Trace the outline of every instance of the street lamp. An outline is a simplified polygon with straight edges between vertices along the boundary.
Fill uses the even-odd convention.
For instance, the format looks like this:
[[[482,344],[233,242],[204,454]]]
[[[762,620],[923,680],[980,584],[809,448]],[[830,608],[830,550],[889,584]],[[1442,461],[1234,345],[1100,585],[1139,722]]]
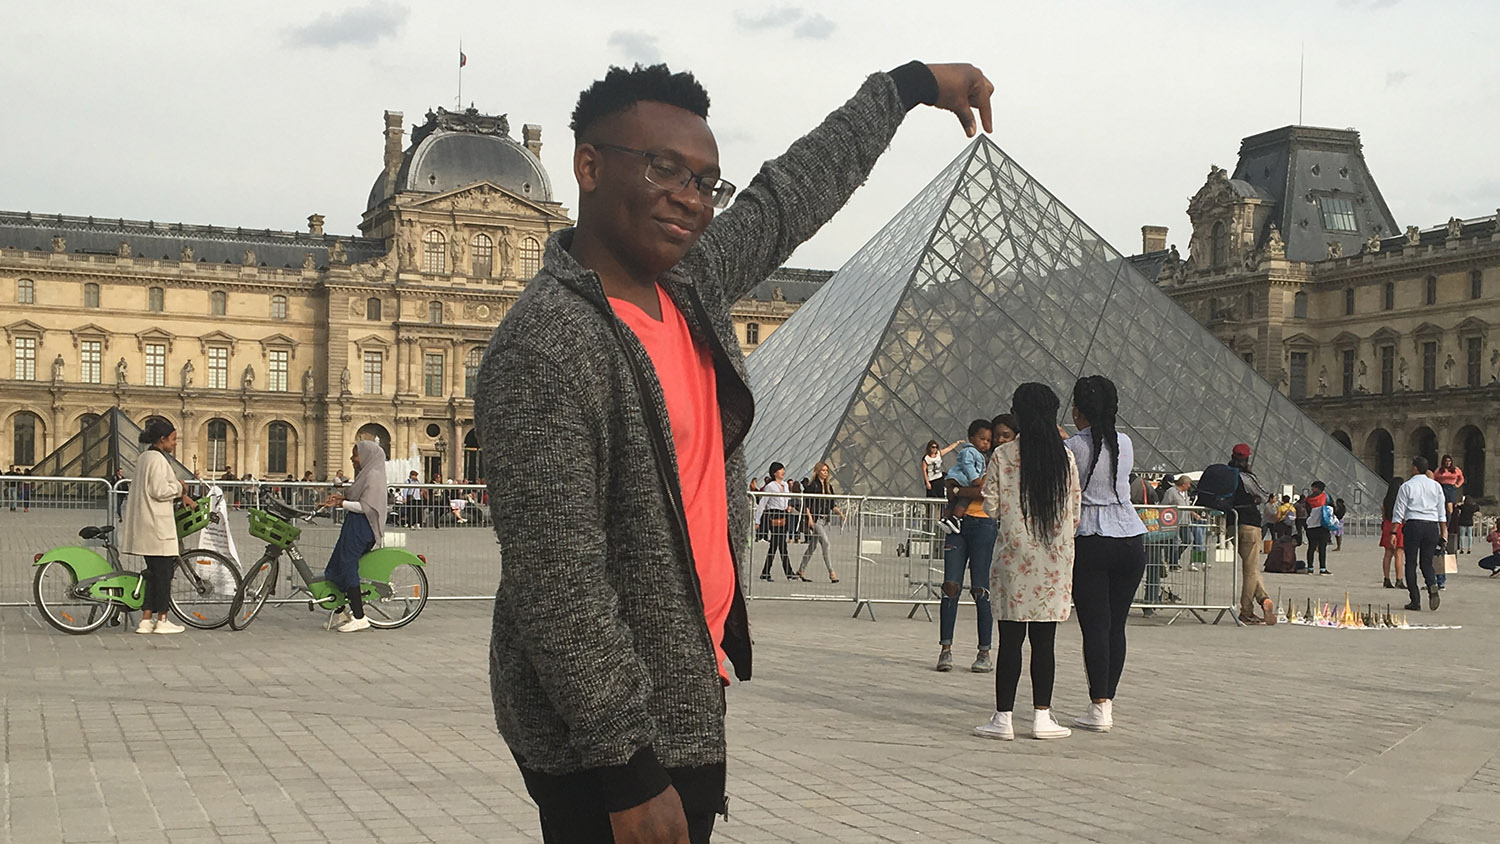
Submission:
[[[434,445],[439,457],[439,471],[446,471],[445,457],[448,445],[446,439],[440,434],[436,439]]]

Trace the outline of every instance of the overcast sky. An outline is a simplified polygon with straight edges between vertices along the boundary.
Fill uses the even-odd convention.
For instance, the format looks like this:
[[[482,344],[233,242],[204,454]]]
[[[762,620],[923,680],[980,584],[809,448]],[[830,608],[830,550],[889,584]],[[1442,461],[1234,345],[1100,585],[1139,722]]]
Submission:
[[[1369,165],[1399,224],[1433,226],[1452,216],[1488,216],[1500,205],[1500,21],[1493,3],[1378,0],[1083,2],[819,2],[815,4],[422,1],[205,3],[156,1],[145,3],[35,2],[0,26],[0,209],[279,229],[303,229],[308,213],[324,213],[331,232],[353,233],[382,159],[382,109],[403,110],[410,128],[432,105],[455,106],[459,38],[470,61],[463,77],[463,104],[509,116],[516,137],[523,122],[543,125],[544,158],[562,203],[576,207],[566,123],[579,91],[613,63],[661,60],[696,73],[708,89],[725,177],[739,184],[851,94],[866,74],[910,60],[973,62],[997,84],[995,141],[1120,250],[1139,252],[1141,224],[1169,225],[1169,240],[1187,249],[1186,205],[1213,163],[1232,169],[1241,137],[1297,122],[1299,49],[1306,51],[1304,124],[1361,130]],[[966,144],[955,119],[933,109],[917,109],[852,204],[792,258],[794,266],[838,267]]]

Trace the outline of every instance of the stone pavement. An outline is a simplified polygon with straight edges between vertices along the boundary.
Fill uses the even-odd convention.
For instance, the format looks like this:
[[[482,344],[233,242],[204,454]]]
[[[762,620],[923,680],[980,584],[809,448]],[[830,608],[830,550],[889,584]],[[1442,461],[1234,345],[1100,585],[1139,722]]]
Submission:
[[[1465,626],[1451,631],[1334,631],[1282,626],[1271,629],[1134,619],[1115,732],[1050,742],[991,742],[968,735],[992,708],[993,675],[934,673],[936,626],[885,606],[878,622],[851,619],[848,604],[754,602],[757,680],[729,690],[731,819],[719,823],[719,842],[1070,841],[1480,842],[1500,840],[1500,696],[1493,666],[1500,654],[1493,621],[1500,582],[1485,579],[1467,555],[1438,612],[1417,618]],[[293,606],[273,607],[249,630],[145,637],[114,629],[76,638],[55,632],[23,609],[0,609],[0,840],[17,842],[224,841],[538,842],[535,815],[491,718],[485,670],[488,603],[435,602],[407,629],[338,637],[317,629],[322,617]],[[1272,594],[1396,602],[1397,593],[1378,588],[1378,556],[1367,539],[1333,556],[1334,577],[1269,576]],[[1057,709],[1070,718],[1086,702],[1077,630],[1070,622],[1059,635]],[[959,625],[960,663],[973,639],[971,613]]]

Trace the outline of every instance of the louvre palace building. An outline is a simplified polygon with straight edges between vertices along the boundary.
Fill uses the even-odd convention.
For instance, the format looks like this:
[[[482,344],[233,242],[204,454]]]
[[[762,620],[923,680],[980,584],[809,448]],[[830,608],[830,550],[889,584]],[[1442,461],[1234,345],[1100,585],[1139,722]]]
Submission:
[[[407,134],[400,112],[384,113],[383,156],[356,236],[327,233],[320,214],[308,215],[306,231],[276,231],[33,212],[0,212],[0,321],[9,358],[0,370],[0,461],[25,469],[64,444],[113,406],[138,423],[159,414],[179,429],[178,459],[201,474],[332,477],[358,438],[376,438],[393,458],[420,456],[427,476],[476,480],[480,475],[471,396],[474,377],[491,332],[539,268],[545,239],[571,223],[540,160],[542,128],[526,124],[515,141],[506,117],[436,109]],[[829,273],[782,269],[733,310],[745,351],[753,349],[826,279]]]
[[[1500,492],[1500,464],[1486,461],[1487,443],[1500,441],[1500,211],[1455,208],[1449,220],[1399,225],[1366,165],[1357,131],[1291,126],[1244,138],[1233,171],[1214,166],[1187,207],[1192,229],[1186,257],[1168,245],[1166,228],[1143,227],[1143,253],[1130,260],[1177,302],[1382,477],[1405,476],[1410,457],[1451,455],[1467,475],[1468,494],[1493,497]],[[1153,350],[1170,361],[1172,348]]]

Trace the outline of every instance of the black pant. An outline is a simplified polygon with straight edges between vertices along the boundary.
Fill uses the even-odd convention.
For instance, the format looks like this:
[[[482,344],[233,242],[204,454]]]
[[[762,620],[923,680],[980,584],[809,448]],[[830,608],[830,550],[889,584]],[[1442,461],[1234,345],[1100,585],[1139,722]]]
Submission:
[[[1075,559],[1073,597],[1082,637],[1085,665],[1092,699],[1114,699],[1126,656],[1125,626],[1131,603],[1145,571],[1146,557],[1143,537],[1078,536],[1075,540]]]
[[[521,772],[528,791],[538,806],[543,844],[608,844],[614,840],[608,814],[600,798],[600,789],[592,772],[563,775],[549,775],[529,770],[523,764]],[[725,811],[726,801],[724,796],[725,770],[723,764],[694,768],[667,769],[682,802],[692,844],[708,844],[717,815]]]
[[[178,556],[146,556],[145,586],[143,610],[164,615],[170,608],[171,586],[178,562]]]
[[[1331,532],[1329,528],[1321,526],[1307,527],[1307,536],[1309,544],[1308,557],[1308,563],[1309,571],[1312,571],[1314,558],[1319,557],[1319,570],[1327,570],[1327,553],[1331,538]]]
[[[794,573],[790,563],[788,544],[788,537],[789,521],[785,510],[768,510],[766,518],[768,526],[769,546],[762,573],[764,577],[769,575],[774,557],[779,552],[781,556],[785,575],[791,577]],[[782,525],[778,527],[773,522],[778,519],[782,520]]]
[[[1416,576],[1419,566],[1425,584],[1431,589],[1436,583],[1433,561],[1440,535],[1439,523],[1432,521],[1407,520],[1402,527],[1405,558],[1405,577],[1411,603],[1419,603],[1420,597]]]
[[[1033,705],[1039,708],[1050,708],[1055,676],[1055,638],[1058,622],[1018,622],[1001,620],[999,624],[999,652],[996,670],[996,710],[1002,712],[1012,711],[1021,674],[1022,644],[1029,635],[1031,642],[1031,656],[1030,673],[1033,690]]]

